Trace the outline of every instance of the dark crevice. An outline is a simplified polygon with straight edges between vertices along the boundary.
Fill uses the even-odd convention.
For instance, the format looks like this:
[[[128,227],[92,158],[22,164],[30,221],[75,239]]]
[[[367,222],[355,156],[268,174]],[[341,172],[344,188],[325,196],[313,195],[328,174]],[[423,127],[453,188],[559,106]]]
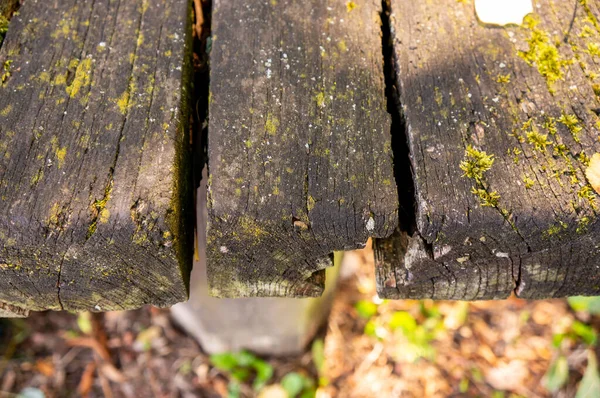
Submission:
[[[208,127],[209,96],[210,76],[210,68],[209,55],[211,47],[211,30],[212,0],[194,0],[194,10],[195,20],[194,27],[193,58],[194,74],[193,78],[192,99],[193,110],[192,115],[192,141],[193,149],[192,166],[194,182],[194,190],[199,187],[203,168],[207,165]],[[201,25],[201,29],[197,28]]]
[[[212,12],[212,0],[193,0],[193,10],[194,20],[193,29],[192,60],[193,70],[191,94],[192,107],[190,132],[191,136],[192,156],[191,162],[193,183],[192,187],[193,195],[193,208],[194,232],[193,237],[195,250],[198,244],[198,232],[201,228],[196,226],[198,203],[206,203],[197,197],[204,168],[208,166],[208,118],[210,90],[210,62],[209,58],[212,42],[211,34]],[[200,254],[195,253],[195,257]]]
[[[390,18],[392,12],[390,0],[382,0],[381,24],[382,28],[382,44],[384,63],[385,89],[387,101],[387,110],[391,117],[391,142],[393,155],[394,173],[398,191],[399,203],[399,229],[411,236],[417,232],[415,194],[415,187],[408,143],[408,134],[406,122],[403,114],[397,75],[398,67],[394,49],[394,40],[393,29]]]

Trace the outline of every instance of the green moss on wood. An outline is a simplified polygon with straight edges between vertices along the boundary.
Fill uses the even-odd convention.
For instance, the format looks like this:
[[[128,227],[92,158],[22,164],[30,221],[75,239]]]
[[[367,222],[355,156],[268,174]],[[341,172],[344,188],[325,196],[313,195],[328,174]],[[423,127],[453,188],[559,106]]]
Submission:
[[[92,205],[92,222],[90,223],[86,237],[88,240],[96,231],[98,223],[103,217],[106,221],[109,214],[105,213],[104,212],[107,202],[110,200],[113,184],[112,176],[105,189],[102,199],[94,201]]]
[[[575,142],[580,143],[580,138],[579,140],[578,134],[584,129],[580,124],[579,120],[576,115],[570,114],[562,114],[558,121],[567,127],[571,133]]]
[[[550,38],[549,34],[538,27],[539,19],[533,15],[527,15],[524,20],[524,24],[531,32],[530,38],[527,41],[529,48],[527,51],[519,51],[518,55],[525,60],[528,64],[537,68],[539,72],[546,80],[551,91],[553,83],[564,78],[563,68],[573,62],[572,61],[562,59],[556,46]]]
[[[484,151],[480,151],[469,145],[466,150],[464,160],[460,163],[460,167],[464,172],[464,176],[473,179],[478,182],[482,181],[484,173],[491,169],[494,162],[494,155],[489,155]]]

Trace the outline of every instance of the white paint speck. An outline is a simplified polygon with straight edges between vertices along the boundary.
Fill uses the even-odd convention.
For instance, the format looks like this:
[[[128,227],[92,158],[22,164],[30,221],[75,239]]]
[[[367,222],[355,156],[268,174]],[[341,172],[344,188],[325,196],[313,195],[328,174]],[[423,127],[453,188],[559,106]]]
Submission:
[[[220,248],[220,252],[226,254],[224,253],[228,253],[228,248],[225,246],[221,246]]]

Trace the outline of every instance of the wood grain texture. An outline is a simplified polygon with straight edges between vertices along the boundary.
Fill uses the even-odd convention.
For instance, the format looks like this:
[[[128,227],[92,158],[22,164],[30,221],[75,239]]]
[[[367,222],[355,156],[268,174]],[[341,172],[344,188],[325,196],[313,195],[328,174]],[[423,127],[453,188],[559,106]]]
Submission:
[[[589,185],[584,173],[592,154],[600,152],[599,129],[600,61],[599,10],[596,2],[547,0],[536,1],[536,13],[527,17],[522,27],[493,28],[480,25],[476,19],[472,2],[392,0],[392,24],[395,37],[396,75],[413,170],[416,198],[415,233],[397,232],[392,239],[376,241],[379,291],[382,296],[391,298],[482,299],[505,298],[515,289],[520,297],[535,298],[600,294],[600,224],[597,219],[598,196]]]
[[[388,237],[397,225],[398,206],[390,143],[390,117],[386,110],[380,19],[381,3],[375,0],[350,2],[344,0],[314,1],[285,0],[235,1],[215,0],[213,10],[213,42],[211,56],[211,91],[209,137],[209,224],[207,240],[208,272],[211,295],[232,297],[263,296],[317,296],[323,292],[323,269],[331,264],[330,255],[333,251],[363,247],[369,236]]]
[[[188,111],[189,41],[191,37],[190,6],[187,1],[120,1],[116,0],[56,1],[27,0],[13,18],[0,55],[0,168],[0,301],[26,309],[110,310],[135,308],[145,304],[167,306],[186,299],[191,253],[190,215],[192,204],[189,152]]]

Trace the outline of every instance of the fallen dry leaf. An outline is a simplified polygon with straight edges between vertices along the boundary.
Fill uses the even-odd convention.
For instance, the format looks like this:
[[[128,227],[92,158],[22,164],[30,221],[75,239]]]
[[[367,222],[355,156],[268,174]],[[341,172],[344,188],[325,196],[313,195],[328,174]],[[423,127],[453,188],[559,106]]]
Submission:
[[[600,153],[595,153],[592,157],[588,166],[585,173],[588,180],[593,189],[600,195]]]
[[[50,377],[54,375],[54,373],[55,369],[51,359],[49,358],[47,359],[41,359],[37,361],[36,362],[36,369],[42,374],[47,377]]]
[[[529,375],[526,362],[519,360],[514,360],[506,364],[502,364],[489,370],[485,375],[485,379],[491,386],[497,390],[509,390],[513,391],[517,390],[523,385],[524,381]]]
[[[277,385],[273,385],[267,386],[261,390],[260,394],[259,394],[258,398],[286,398],[289,396],[288,395],[285,389],[284,390],[282,386],[275,384]]]

